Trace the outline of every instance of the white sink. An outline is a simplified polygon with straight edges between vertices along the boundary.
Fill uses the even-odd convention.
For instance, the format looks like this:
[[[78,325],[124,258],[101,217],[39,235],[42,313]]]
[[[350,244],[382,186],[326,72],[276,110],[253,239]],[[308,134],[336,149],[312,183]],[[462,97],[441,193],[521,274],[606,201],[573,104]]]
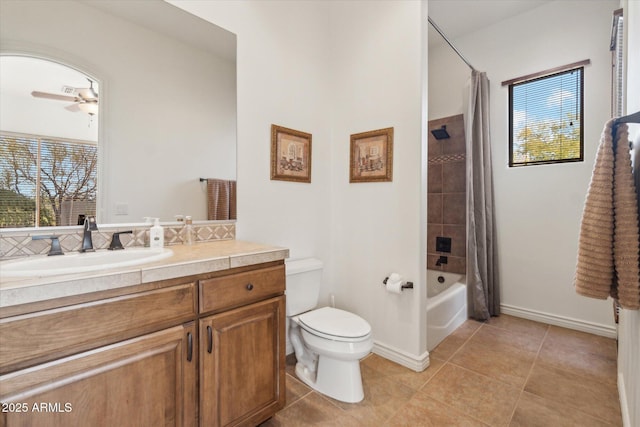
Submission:
[[[74,252],[59,256],[34,256],[21,259],[0,262],[0,278],[16,277],[47,276],[62,274],[68,274],[97,271],[107,269],[131,266],[153,262],[170,257],[173,253],[172,249],[162,248],[128,248],[124,250],[111,251],[107,250],[85,253]]]

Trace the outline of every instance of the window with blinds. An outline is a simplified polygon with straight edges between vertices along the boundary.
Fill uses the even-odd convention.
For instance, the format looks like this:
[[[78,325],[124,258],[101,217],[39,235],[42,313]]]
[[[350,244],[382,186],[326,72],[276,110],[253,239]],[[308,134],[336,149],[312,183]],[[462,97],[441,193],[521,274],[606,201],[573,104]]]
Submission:
[[[583,66],[547,75],[516,82],[509,84],[509,167],[566,162],[582,161],[584,152],[583,143]]]
[[[77,225],[79,215],[95,215],[96,211],[97,166],[97,143],[49,138],[30,135],[7,133],[2,132],[0,136],[0,228],[15,227],[48,226]]]
[[[625,79],[624,46],[624,23],[623,10],[619,9],[614,12],[613,24],[611,38],[610,49],[612,53],[612,81],[611,86],[612,98],[612,117],[619,117],[624,115],[625,95],[625,89],[624,85]]]

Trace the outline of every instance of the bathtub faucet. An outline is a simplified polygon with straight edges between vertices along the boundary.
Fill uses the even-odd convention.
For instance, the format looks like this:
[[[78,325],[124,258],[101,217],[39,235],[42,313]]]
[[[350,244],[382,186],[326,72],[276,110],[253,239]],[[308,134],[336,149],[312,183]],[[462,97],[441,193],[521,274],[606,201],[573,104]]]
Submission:
[[[447,256],[440,256],[438,260],[436,262],[436,266],[441,266],[443,264],[447,264],[448,262],[448,260]]]

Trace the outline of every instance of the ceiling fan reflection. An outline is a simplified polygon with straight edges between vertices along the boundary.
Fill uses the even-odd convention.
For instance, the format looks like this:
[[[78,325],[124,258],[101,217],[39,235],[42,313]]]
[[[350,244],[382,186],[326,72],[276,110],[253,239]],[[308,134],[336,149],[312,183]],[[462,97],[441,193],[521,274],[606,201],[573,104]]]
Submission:
[[[32,91],[31,94],[33,97],[47,99],[70,102],[73,103],[66,106],[65,109],[74,112],[82,111],[92,116],[98,113],[98,95],[93,86],[93,80],[87,79],[91,85],[87,88],[76,88],[68,86],[64,86],[63,89],[64,94],[53,93],[37,91]]]

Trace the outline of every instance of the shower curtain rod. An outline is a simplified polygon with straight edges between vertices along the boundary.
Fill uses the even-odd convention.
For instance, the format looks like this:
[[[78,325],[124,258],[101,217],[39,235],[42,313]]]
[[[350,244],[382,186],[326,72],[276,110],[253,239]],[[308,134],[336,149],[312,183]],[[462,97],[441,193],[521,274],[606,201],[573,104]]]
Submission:
[[[456,53],[471,69],[471,70],[476,71],[476,70],[462,54],[452,43],[446,36],[442,31],[430,17],[428,17],[428,21],[432,26],[443,38]]]

